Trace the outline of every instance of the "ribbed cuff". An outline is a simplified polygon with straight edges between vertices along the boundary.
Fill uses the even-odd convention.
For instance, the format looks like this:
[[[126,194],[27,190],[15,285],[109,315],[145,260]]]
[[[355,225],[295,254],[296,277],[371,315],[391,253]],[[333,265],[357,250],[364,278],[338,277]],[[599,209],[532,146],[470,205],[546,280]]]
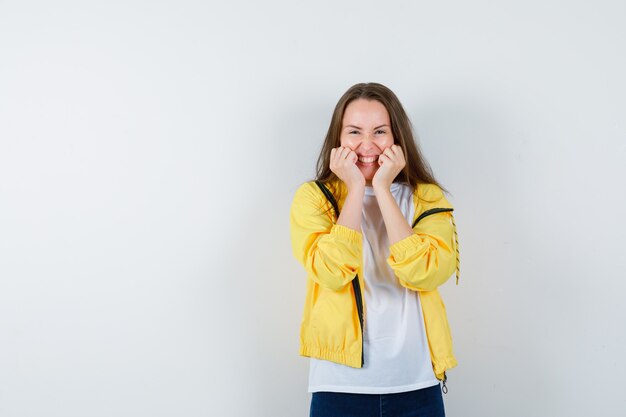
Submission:
[[[397,242],[390,246],[390,253],[394,258],[396,260],[403,259],[407,251],[411,251],[414,252],[416,247],[421,243],[421,239],[415,232],[413,234]]]
[[[331,229],[330,233],[340,237],[347,240],[351,243],[355,243],[362,244],[362,233],[342,225],[338,224],[334,224]]]

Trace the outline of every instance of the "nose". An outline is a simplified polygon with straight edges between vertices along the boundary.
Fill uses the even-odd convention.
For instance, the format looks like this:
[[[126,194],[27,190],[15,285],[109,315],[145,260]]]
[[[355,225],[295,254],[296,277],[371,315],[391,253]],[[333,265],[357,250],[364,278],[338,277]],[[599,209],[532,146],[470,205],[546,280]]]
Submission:
[[[361,150],[367,152],[374,150],[375,147],[373,139],[371,139],[369,135],[364,135],[362,141],[360,145]]]
[[[362,146],[366,146],[371,147],[371,146],[373,142],[372,138],[367,134],[364,134],[360,140],[360,145]]]

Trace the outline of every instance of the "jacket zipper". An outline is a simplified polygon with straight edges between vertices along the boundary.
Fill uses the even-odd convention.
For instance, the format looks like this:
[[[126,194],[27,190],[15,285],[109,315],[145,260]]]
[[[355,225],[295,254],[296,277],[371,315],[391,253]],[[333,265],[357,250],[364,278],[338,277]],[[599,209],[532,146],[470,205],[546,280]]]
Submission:
[[[364,358],[363,325],[363,312],[362,297],[360,289],[360,284],[358,278],[358,273],[352,281],[355,297],[359,319],[361,334],[362,343],[361,350],[361,368],[364,364]]]
[[[442,382],[442,390],[443,394],[447,394],[448,390],[447,385],[446,387],[447,377],[445,370],[444,372],[444,376]]]

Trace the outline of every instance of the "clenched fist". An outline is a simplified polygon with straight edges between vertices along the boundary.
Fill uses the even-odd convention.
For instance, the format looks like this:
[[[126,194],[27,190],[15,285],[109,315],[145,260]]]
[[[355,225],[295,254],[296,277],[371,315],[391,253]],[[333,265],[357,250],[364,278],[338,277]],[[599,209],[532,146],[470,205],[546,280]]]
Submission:
[[[358,158],[355,152],[347,147],[340,147],[331,149],[330,160],[330,170],[338,176],[346,185],[350,189],[357,187],[364,187],[366,182],[365,178],[360,170],[356,165]]]

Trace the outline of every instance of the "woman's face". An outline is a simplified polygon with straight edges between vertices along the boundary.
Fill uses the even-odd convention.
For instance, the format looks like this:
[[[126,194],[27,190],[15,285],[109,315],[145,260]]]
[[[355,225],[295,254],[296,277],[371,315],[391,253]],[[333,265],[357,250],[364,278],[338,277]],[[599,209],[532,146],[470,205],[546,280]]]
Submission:
[[[390,147],[394,144],[389,115],[384,105],[377,100],[356,99],[349,103],[344,112],[340,141],[342,147],[348,147],[356,153],[359,158],[356,164],[365,177],[367,185],[371,185],[371,181],[379,167],[378,157],[385,149]]]

